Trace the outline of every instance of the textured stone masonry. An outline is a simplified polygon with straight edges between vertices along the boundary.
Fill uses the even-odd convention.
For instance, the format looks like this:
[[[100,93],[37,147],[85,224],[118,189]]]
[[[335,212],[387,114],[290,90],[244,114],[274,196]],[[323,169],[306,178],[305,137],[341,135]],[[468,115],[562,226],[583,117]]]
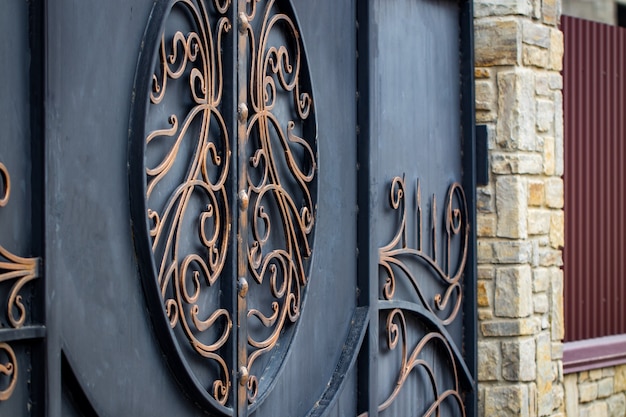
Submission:
[[[490,170],[490,183],[477,189],[478,280],[477,299],[479,322],[478,369],[479,391],[479,416],[565,416],[565,401],[567,390],[562,373],[563,304],[562,248],[564,238],[563,189],[563,131],[562,68],[563,38],[559,28],[561,0],[478,0],[474,2],[475,38],[476,120],[487,126]],[[613,398],[607,378],[596,385],[596,397]]]

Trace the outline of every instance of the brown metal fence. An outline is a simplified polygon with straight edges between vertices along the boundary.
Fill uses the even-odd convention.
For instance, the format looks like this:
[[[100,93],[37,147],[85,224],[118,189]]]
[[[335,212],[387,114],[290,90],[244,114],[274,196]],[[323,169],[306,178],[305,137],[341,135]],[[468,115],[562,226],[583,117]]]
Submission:
[[[625,134],[626,84],[626,30],[620,28],[565,16],[562,21],[565,43],[564,76],[565,170],[564,176],[565,188],[566,241],[564,253],[566,341],[570,341],[626,333],[626,218]]]

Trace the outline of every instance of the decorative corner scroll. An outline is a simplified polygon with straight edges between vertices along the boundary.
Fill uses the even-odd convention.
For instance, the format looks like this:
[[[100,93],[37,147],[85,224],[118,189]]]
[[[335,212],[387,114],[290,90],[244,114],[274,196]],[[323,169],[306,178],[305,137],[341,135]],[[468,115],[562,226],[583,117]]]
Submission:
[[[23,327],[26,320],[27,312],[20,292],[25,285],[39,277],[39,258],[25,258],[13,254],[0,245],[0,284],[7,282],[13,282],[9,292],[5,311],[10,326],[14,329],[19,329]],[[0,401],[5,401],[10,398],[16,386],[18,375],[18,365],[14,351],[8,343],[0,343],[0,352],[4,352],[7,362],[0,359],[0,374],[9,378],[9,382],[5,388],[0,387]],[[10,198],[11,184],[9,172],[4,164],[0,162],[0,177],[2,181],[2,188],[0,188],[0,207],[6,206]]]
[[[468,254],[469,232],[469,220],[465,195],[461,186],[458,182],[450,185],[446,197],[444,212],[443,227],[438,219],[436,195],[432,195],[429,221],[427,227],[430,234],[430,247],[423,247],[424,223],[420,182],[417,180],[415,201],[416,209],[416,222],[415,240],[412,246],[409,238],[408,221],[408,212],[405,181],[403,177],[394,177],[390,189],[390,203],[392,208],[400,213],[400,222],[398,230],[389,244],[379,249],[379,263],[386,275],[382,290],[383,298],[387,300],[394,299],[398,270],[407,279],[423,306],[427,309],[446,326],[455,320],[462,303],[462,281]],[[435,295],[433,299],[428,299],[423,289],[423,280],[429,278],[435,280],[446,289]],[[418,276],[407,261],[417,261],[426,264],[431,273]],[[438,239],[443,233],[445,241],[443,253],[438,253],[440,249]],[[456,242],[457,248],[453,248],[453,242]]]

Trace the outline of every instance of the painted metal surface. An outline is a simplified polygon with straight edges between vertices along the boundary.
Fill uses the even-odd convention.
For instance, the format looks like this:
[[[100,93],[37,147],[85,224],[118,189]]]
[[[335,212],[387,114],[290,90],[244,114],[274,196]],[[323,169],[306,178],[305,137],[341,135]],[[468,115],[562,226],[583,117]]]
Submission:
[[[626,173],[624,168],[626,129],[624,110],[626,106],[626,29],[564,16],[562,21],[565,43],[563,79],[565,158],[564,176],[566,225],[564,256],[565,341],[579,340],[626,333],[626,317],[622,303],[626,297],[626,259],[622,252],[626,223],[623,213],[626,202]]]
[[[30,336],[44,340],[47,366],[30,369],[42,389],[14,391],[11,415],[28,415],[29,395],[35,415],[59,416],[318,416],[476,415],[476,343],[474,193],[475,186],[472,33],[471,1],[372,0],[336,2],[332,0],[112,0],[108,2],[56,0],[39,9],[47,24],[40,38],[48,60],[30,84],[36,86],[27,126],[45,135],[45,195],[38,181],[26,186],[45,205],[45,223],[25,210],[43,236],[29,255],[44,257],[46,332]],[[35,140],[21,157],[26,172],[42,156]],[[18,173],[2,170],[14,201]],[[28,368],[31,356],[15,350],[15,359]],[[0,208],[0,230],[4,231],[4,208]]]

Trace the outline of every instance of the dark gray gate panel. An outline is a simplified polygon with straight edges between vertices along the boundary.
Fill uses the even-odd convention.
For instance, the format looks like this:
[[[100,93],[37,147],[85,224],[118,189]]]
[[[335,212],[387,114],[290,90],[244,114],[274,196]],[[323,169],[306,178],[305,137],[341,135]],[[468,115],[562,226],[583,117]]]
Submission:
[[[205,413],[186,397],[167,364],[146,306],[131,234],[127,162],[128,124],[137,57],[152,3],[139,1],[91,2],[62,0],[48,5],[48,57],[55,57],[48,64],[47,114],[48,214],[46,229],[48,237],[46,272],[55,279],[47,291],[51,307],[49,327],[59,336],[50,337],[50,358],[59,363],[62,350],[93,408],[103,416],[130,415],[200,415]],[[317,111],[319,159],[317,217],[307,294],[289,352],[265,401],[249,410],[255,415],[291,416],[307,414],[324,393],[340,361],[342,350],[350,331],[356,306],[355,238],[356,188],[356,148],[354,3],[337,6],[302,1],[294,2],[306,46]],[[59,379],[51,380],[52,416],[61,414]],[[335,415],[355,415],[354,401],[338,401]],[[351,399],[356,393],[354,371],[342,387]]]
[[[365,209],[360,225],[360,242],[366,255],[361,266],[370,276],[370,304],[372,308],[368,357],[373,367],[369,369],[369,396],[361,406],[364,414],[385,416],[408,415],[430,415],[439,411],[444,415],[466,415],[466,407],[475,395],[473,368],[467,365],[464,355],[465,334],[464,325],[464,304],[467,297],[473,299],[473,264],[470,249],[473,241],[471,231],[473,154],[464,147],[472,141],[473,124],[472,120],[473,106],[462,96],[471,90],[471,65],[468,61],[463,38],[472,34],[464,20],[472,18],[465,13],[467,2],[402,0],[386,1],[369,1],[369,11],[361,13],[360,27],[365,26],[359,56],[367,56],[369,66],[360,81],[362,103],[361,114],[363,140],[369,140],[368,148],[361,150],[361,166],[366,165],[367,184],[362,185],[360,203]]]
[[[162,354],[153,334],[137,270],[131,236],[127,166],[128,122],[137,57],[152,2],[123,0],[102,2],[61,0],[48,3],[48,65],[46,102],[47,110],[47,188],[46,211],[47,254],[46,271],[51,280],[48,287],[51,366],[60,366],[62,349],[95,410],[103,416],[202,415],[200,411],[181,394],[162,358]],[[62,415],[59,402],[61,384],[59,371],[51,382],[51,416]]]

